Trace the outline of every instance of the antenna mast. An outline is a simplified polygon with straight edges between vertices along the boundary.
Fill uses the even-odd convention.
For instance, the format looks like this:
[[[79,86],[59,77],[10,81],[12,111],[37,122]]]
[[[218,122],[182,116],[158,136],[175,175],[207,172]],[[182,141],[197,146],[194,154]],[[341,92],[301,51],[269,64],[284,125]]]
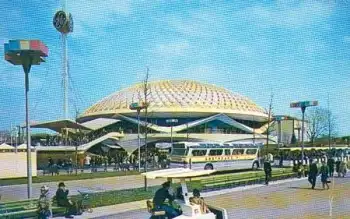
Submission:
[[[67,37],[70,32],[73,32],[73,20],[72,15],[68,12],[67,7],[67,0],[62,0],[62,9],[56,12],[56,13],[53,19],[53,24],[57,31],[61,32],[62,44],[63,51],[62,58],[62,75],[63,79],[64,97],[63,112],[64,110],[64,119],[68,119],[68,81],[69,72],[68,61],[68,46]]]

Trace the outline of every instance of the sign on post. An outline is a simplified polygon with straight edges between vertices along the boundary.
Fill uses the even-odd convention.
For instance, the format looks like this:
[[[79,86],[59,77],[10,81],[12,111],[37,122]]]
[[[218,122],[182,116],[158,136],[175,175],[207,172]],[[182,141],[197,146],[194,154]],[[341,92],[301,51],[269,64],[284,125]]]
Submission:
[[[130,110],[141,110],[146,108],[146,104],[144,102],[138,103],[140,102],[133,102],[135,103],[131,103],[129,107]]]
[[[290,104],[290,107],[293,108],[300,108],[312,106],[316,106],[318,105],[318,101],[302,101],[298,102],[294,102]]]

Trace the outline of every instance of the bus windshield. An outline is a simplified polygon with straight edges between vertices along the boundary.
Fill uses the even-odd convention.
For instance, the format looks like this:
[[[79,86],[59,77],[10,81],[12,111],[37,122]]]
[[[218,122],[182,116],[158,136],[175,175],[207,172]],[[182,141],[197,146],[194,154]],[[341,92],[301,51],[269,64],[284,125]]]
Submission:
[[[186,156],[187,154],[187,149],[185,149],[173,148],[171,155],[172,154],[173,155],[182,156]]]

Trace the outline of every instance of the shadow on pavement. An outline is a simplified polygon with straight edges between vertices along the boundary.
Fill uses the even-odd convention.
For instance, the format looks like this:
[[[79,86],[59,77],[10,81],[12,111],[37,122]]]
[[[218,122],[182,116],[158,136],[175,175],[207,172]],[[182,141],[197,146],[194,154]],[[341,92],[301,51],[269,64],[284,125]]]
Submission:
[[[290,189],[296,189],[309,190],[322,190],[322,191],[325,189],[318,188],[310,189],[312,188],[298,187],[287,187]]]

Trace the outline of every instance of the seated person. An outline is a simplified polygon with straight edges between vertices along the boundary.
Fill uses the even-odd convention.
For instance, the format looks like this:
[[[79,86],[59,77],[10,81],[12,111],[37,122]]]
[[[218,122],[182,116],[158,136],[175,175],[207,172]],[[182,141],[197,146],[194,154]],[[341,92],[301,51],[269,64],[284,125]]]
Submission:
[[[180,203],[184,203],[184,198],[182,190],[182,187],[178,187],[176,190],[175,199],[172,204],[172,205],[177,212],[178,212],[181,216],[182,212],[181,208]]]
[[[42,186],[40,192],[41,192],[40,196],[38,200],[38,218],[41,219],[46,219],[51,217],[52,216],[51,209],[51,201],[49,197],[48,198],[49,188],[46,186]]]
[[[200,198],[200,193],[198,189],[194,189],[193,192],[193,197],[191,197],[189,201],[190,201],[191,204],[195,204],[200,206],[201,212],[203,214],[210,213],[210,211],[206,204],[205,203],[203,198],[201,196]]]
[[[56,192],[56,198],[58,206],[62,207],[66,207],[68,210],[65,216],[67,217],[65,218],[73,218],[72,214],[73,215],[77,215],[81,214],[78,207],[77,203],[74,202],[68,198],[69,191],[70,190],[66,189],[64,182],[60,182],[58,186],[58,188]]]
[[[166,182],[162,184],[162,188],[158,189],[155,194],[153,201],[154,205],[156,210],[161,210],[165,211],[169,219],[179,216],[180,214],[171,206],[173,201],[174,201],[174,196],[170,195],[169,190],[170,186],[170,182]],[[165,200],[168,199],[170,205],[165,204]]]
[[[176,199],[183,201],[184,201],[184,195],[183,197],[182,187],[178,187],[176,191]]]

